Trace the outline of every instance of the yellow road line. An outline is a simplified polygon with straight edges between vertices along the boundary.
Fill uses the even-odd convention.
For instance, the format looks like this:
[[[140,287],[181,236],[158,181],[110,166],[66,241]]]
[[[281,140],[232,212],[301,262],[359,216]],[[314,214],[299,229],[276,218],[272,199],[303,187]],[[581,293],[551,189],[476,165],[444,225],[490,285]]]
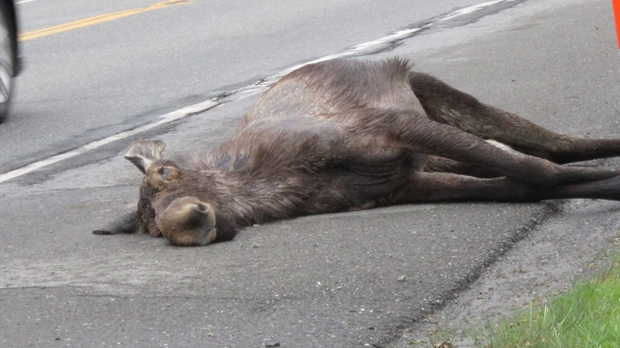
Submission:
[[[130,9],[111,13],[94,16],[71,22],[38,30],[27,32],[19,35],[19,40],[24,41],[38,38],[71,30],[93,25],[133,15],[178,4],[187,4],[192,2],[195,0],[167,0],[162,2],[156,3],[147,7]]]

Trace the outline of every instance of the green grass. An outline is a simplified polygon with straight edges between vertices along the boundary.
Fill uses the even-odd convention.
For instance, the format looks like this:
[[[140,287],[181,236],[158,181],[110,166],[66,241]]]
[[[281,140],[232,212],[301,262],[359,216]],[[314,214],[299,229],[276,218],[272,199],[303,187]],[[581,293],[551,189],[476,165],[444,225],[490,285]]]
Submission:
[[[489,348],[550,348],[620,348],[620,251],[618,251],[612,261],[612,265],[602,274],[587,282],[575,285],[570,291],[554,299],[538,304],[531,304],[528,309],[517,311],[515,317],[503,320],[496,324],[487,326],[471,333],[471,337],[475,340],[478,347]]]

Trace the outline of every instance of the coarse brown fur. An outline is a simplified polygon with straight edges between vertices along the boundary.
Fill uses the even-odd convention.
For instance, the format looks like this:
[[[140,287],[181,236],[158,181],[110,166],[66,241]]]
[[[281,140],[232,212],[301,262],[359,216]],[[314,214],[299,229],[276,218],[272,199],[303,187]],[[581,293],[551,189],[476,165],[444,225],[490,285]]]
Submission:
[[[175,245],[203,245],[233,238],[239,228],[269,221],[305,215],[347,211],[406,203],[452,201],[505,201],[518,202],[562,198],[595,198],[620,200],[620,170],[609,168],[592,168],[560,165],[566,163],[620,155],[620,139],[588,139],[551,132],[515,115],[482,103],[473,97],[451,87],[431,76],[412,71],[408,62],[396,58],[386,61],[334,60],[305,66],[287,75],[266,92],[244,118],[241,127],[233,137],[214,150],[191,155],[178,162],[162,158],[164,144],[159,141],[140,140],[131,145],[125,154],[145,175],[141,188],[137,212],[121,218],[109,228],[95,231],[102,234],[143,231],[155,236],[162,235]]]

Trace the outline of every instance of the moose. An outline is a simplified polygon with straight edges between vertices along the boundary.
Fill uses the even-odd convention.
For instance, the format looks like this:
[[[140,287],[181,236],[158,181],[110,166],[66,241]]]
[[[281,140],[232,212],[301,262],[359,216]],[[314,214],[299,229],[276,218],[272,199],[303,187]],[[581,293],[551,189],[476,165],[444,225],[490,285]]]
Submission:
[[[414,71],[409,61],[395,58],[381,61],[368,61],[357,59],[337,59],[304,66],[286,75],[265,92],[245,116],[237,133],[214,150],[194,153],[175,161],[163,157],[164,143],[157,140],[136,140],[123,155],[144,174],[136,211],[126,214],[106,228],[92,232],[98,234],[109,234],[142,232],[164,237],[175,246],[200,246],[233,239],[240,228],[270,221],[314,214],[341,212],[410,203],[473,201],[530,202],[551,199],[582,198],[620,200],[620,168],[568,165],[567,163],[620,156],[620,139],[589,139],[552,132],[516,115],[485,104],[429,75]]]

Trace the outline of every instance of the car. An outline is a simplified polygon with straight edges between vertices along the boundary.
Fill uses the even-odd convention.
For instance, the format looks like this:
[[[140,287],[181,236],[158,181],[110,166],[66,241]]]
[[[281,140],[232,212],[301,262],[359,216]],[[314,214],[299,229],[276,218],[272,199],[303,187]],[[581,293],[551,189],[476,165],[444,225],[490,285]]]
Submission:
[[[19,74],[21,65],[19,56],[18,29],[17,17],[15,9],[15,3],[11,0],[0,0],[0,124],[6,119],[10,103],[14,88],[14,78]]]

